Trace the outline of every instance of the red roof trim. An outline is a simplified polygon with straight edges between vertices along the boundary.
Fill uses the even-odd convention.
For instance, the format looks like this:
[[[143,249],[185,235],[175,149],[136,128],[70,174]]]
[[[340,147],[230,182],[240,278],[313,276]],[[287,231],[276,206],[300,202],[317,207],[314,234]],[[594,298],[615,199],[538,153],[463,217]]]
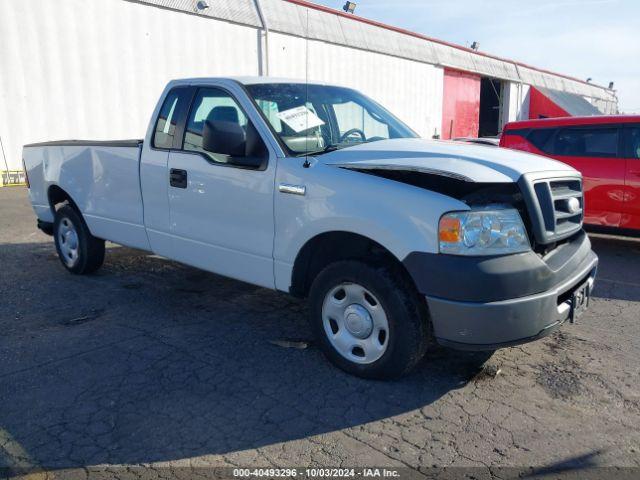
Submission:
[[[605,87],[595,84],[567,75],[561,74],[548,70],[536,67],[517,61],[481,52],[459,45],[442,40],[436,39],[422,34],[369,19],[321,5],[316,4],[306,0],[283,0],[291,3],[332,14],[352,20],[393,31],[421,39],[437,43],[464,51],[474,54],[497,60],[514,64],[518,66],[528,68],[539,72],[557,76],[584,84],[607,90]]]
[[[526,120],[511,122],[505,125],[504,132],[515,129],[530,128],[540,128],[560,126],[573,126],[588,125],[613,124],[640,123],[640,115],[600,115],[598,116],[576,117],[564,117]]]

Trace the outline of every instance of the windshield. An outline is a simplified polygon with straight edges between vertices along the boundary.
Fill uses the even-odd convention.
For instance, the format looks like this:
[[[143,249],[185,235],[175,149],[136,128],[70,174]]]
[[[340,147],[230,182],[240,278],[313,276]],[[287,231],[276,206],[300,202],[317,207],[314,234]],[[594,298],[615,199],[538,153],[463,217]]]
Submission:
[[[276,134],[292,155],[303,155],[318,154],[359,144],[393,138],[412,138],[417,136],[411,129],[374,101],[354,90],[335,86],[311,85],[300,83],[249,84],[246,87]]]

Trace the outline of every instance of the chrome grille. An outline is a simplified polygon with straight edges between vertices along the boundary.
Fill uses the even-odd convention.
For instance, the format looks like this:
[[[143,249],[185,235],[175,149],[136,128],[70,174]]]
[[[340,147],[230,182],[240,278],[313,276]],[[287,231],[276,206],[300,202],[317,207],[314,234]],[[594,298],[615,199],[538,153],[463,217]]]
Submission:
[[[563,178],[544,178],[540,175],[530,175],[525,175],[520,184],[531,220],[533,233],[537,244],[549,244],[561,240],[570,236],[581,229],[583,221],[584,209],[584,201],[581,180],[579,176]]]

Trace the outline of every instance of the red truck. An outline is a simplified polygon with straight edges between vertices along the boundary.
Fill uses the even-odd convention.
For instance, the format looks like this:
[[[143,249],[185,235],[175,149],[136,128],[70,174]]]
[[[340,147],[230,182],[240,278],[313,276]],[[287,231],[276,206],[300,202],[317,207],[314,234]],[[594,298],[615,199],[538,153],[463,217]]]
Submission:
[[[521,150],[550,157],[565,163],[580,171],[583,176],[585,199],[584,223],[602,230],[614,229],[618,233],[640,234],[640,116],[594,116],[540,119],[515,122],[506,124],[500,141],[500,147]]]

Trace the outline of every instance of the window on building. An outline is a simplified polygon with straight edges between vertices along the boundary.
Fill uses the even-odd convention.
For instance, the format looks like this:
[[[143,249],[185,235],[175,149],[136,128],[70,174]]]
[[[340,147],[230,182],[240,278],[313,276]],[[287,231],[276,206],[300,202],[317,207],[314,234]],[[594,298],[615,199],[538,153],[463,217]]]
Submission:
[[[561,156],[602,157],[616,157],[618,148],[618,129],[613,127],[606,128],[593,128],[567,129],[561,130],[555,138],[554,147],[554,154]]]

